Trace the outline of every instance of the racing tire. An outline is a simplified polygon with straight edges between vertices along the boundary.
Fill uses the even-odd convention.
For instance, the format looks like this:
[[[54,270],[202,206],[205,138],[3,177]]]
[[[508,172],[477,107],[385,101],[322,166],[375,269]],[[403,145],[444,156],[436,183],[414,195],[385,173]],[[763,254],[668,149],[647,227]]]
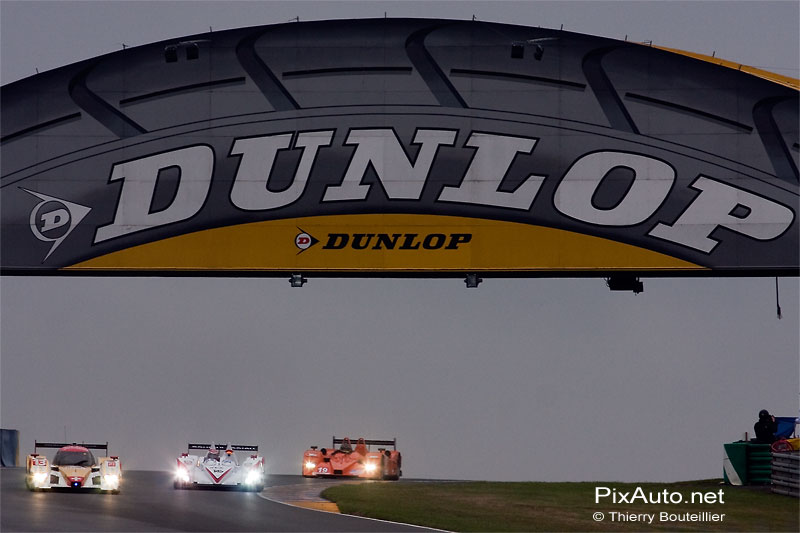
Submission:
[[[173,483],[173,485],[174,489],[179,490],[183,489],[184,488],[183,484],[176,480]]]
[[[797,90],[758,77],[649,46],[557,30],[473,21],[406,19],[368,19],[348,21],[334,20],[241,28],[185,37],[181,42],[203,42],[200,62],[165,62],[163,41],[91,58],[2,86],[3,188],[4,216],[3,269],[42,272],[40,248],[17,244],[31,239],[29,220],[34,199],[26,189],[48,182],[47,194],[76,199],[70,185],[80,181],[87,197],[106,198],[109,167],[125,158],[133,160],[173,147],[202,141],[219,157],[229,157],[235,139],[281,133],[285,123],[297,119],[302,128],[323,129],[338,115],[337,132],[370,128],[383,124],[409,131],[435,119],[438,128],[459,129],[459,146],[471,127],[494,127],[499,135],[538,137],[545,132],[559,141],[537,143],[535,155],[541,162],[536,171],[546,176],[565,173],[565,154],[581,158],[587,139],[608,151],[639,150],[649,154],[680,154],[679,174],[688,176],[740,168],[772,185],[797,186],[799,173],[791,149],[794,139],[781,124],[797,124]],[[119,245],[106,243],[91,250],[64,246],[45,265],[49,270],[73,265]],[[290,213],[296,217],[323,213],[307,193]],[[514,55],[513,43],[543,42],[544,56],[530,61],[533,46],[521,47],[529,60]],[[719,135],[695,134],[696,127],[728,134],[736,131],[735,142],[717,142]],[[346,162],[353,146],[329,147],[335,161]],[[92,216],[98,224],[111,205],[92,204]],[[716,87],[736,87],[735,97],[718,98]],[[695,252],[682,258],[708,266],[705,253]],[[438,214],[465,216],[461,207],[454,203]],[[574,224],[557,217],[547,223],[575,231]],[[34,99],[40,94],[52,95],[44,113]],[[326,53],[350,48],[365,57]],[[352,90],[359,75],[368,91]],[[369,48],[362,43],[379,39],[385,46]],[[202,96],[215,104],[187,105]],[[321,52],[302,53],[302,66],[293,58],[301,49]],[[191,92],[182,106],[170,100]],[[230,85],[248,87],[247,91],[218,89]],[[219,71],[229,72],[225,79],[206,74]],[[233,177],[215,172],[215,182]],[[49,138],[70,139],[66,142],[43,142]],[[329,186],[335,183],[319,181],[312,186]],[[138,80],[120,87],[119,80]],[[278,210],[270,218],[290,212]],[[205,60],[209,68],[197,68]]]
[[[555,78],[537,80],[541,83],[582,90],[590,96],[580,103],[586,118],[577,118],[521,98],[515,113],[588,123],[633,134],[644,145],[652,143],[651,135],[641,131],[624,91],[641,72],[635,69],[643,64],[660,62],[661,69],[647,74],[660,81],[670,80],[674,73],[689,70],[708,87],[733,78],[742,79],[747,97],[756,102],[795,97],[795,90],[736,71],[649,46],[557,30],[496,23],[441,20],[368,19],[351,21],[335,20],[240,28],[201,35],[204,43],[221,51],[213,62],[223,64],[239,77],[226,80],[192,78],[198,89],[213,96],[213,87],[223,82],[243,84],[245,77],[255,80],[273,110],[287,112],[324,107],[370,107],[379,102],[364,102],[359,93],[341,88],[342,79],[320,88],[319,77],[338,71],[355,75],[359,70],[342,57],[340,65],[321,53],[319,62],[309,61],[309,71],[287,72],[292,82],[281,81],[281,72],[291,67],[292,61],[271,54],[262,42],[275,33],[284,47],[298,38],[321,51],[334,46],[363,48],[362,40],[374,36],[377,26],[398,57],[406,56],[411,64],[406,77],[398,78],[396,63],[382,64],[360,70],[371,71],[370,78],[384,79],[396,88],[390,95],[415,94],[391,105],[422,106],[447,116],[454,109],[508,112],[508,100],[492,98],[487,103],[468,90],[473,81],[490,78],[514,95],[520,93],[520,83],[536,83],[537,78],[516,72],[521,62],[509,55],[512,40],[535,36],[544,41],[558,41],[560,46],[548,46],[547,57],[555,56],[561,68],[569,68],[574,78],[560,80],[560,70],[550,74]],[[186,86],[188,73],[164,66],[162,41],[139,46],[134,52],[122,51],[96,57],[88,68],[85,61],[67,65],[43,75],[33,76],[4,86],[3,110],[30,100],[28,95],[46,92],[70,97],[54,99],[52,113],[58,126],[68,124],[85,139],[93,138],[80,128],[101,123],[112,137],[123,139],[167,128],[174,128],[226,117],[208,116],[205,107],[186,106],[187,111],[164,117],[153,111],[140,115],[132,114],[115,99],[117,85],[104,86],[102,75],[92,76],[93,71],[137,74],[158,69],[162,75],[153,77],[127,104],[173,96]],[[740,102],[732,98],[729,105],[709,100],[705,91],[696,91],[690,104],[661,105],[651,111],[650,122],[669,120],[670,116],[687,114],[718,120],[718,115],[736,116]],[[35,122],[43,119],[35,112],[10,115],[3,132],[4,140],[36,137],[52,124]],[[476,59],[472,47],[492,46],[504,50],[495,56]],[[263,100],[254,99],[236,113],[263,113]],[[457,42],[462,52],[442,55],[437,39],[452,48]],[[750,135],[738,141],[761,145],[765,142],[760,135]],[[466,27],[475,35],[469,46],[460,45]],[[109,139],[98,139],[96,145],[87,140],[79,149],[84,150],[107,143]],[[743,157],[735,146],[725,155],[735,160]],[[54,152],[39,155],[43,161],[65,154]],[[784,116],[792,117],[792,110],[780,110]]]

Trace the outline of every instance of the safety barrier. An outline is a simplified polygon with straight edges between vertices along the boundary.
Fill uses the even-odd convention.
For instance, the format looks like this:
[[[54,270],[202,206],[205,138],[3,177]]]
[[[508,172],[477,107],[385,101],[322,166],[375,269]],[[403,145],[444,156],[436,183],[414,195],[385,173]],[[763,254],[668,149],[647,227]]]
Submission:
[[[800,497],[800,452],[787,452],[785,453],[772,453],[771,468],[771,474],[772,492],[783,494],[795,497]]]
[[[770,484],[771,466],[772,455],[769,444],[757,444],[744,441],[724,444],[724,451],[723,474],[725,483],[733,485],[745,485]]]
[[[724,444],[724,451],[723,475],[725,483],[733,485],[747,485],[770,484],[772,454],[768,444],[757,444],[745,441]]]
[[[12,467],[17,466],[18,462],[19,448],[19,431],[11,429],[0,429],[0,466],[5,467]]]
[[[770,445],[766,444],[748,444],[747,449],[747,470],[748,484],[753,485],[767,485],[771,483],[772,461],[772,454]]]

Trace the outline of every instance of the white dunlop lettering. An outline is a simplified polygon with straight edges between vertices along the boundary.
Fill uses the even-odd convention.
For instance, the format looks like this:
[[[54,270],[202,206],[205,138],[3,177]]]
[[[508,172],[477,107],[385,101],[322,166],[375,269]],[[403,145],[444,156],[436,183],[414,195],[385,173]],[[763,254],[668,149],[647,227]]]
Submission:
[[[515,137],[473,132],[464,145],[478,149],[459,187],[445,186],[439,196],[438,201],[495,206],[523,210],[530,209],[545,177],[531,174],[514,192],[499,192],[498,188],[518,153],[531,153],[537,141],[531,138]]]
[[[717,229],[722,227],[757,240],[770,240],[778,237],[788,230],[794,219],[794,212],[787,207],[762,197],[704,176],[700,175],[690,187],[701,192],[671,226],[660,222],[650,231],[649,235],[708,253],[716,247],[720,241],[709,236]],[[737,214],[737,208],[742,211]]]
[[[305,190],[312,167],[320,147],[330,145],[334,130],[307,132],[298,134],[294,147],[303,149],[302,155],[291,184],[288,188],[279,192],[270,191],[267,186],[278,151],[289,148],[293,134],[282,134],[235,140],[229,155],[242,155],[241,160],[230,195],[231,202],[238,208],[246,210],[267,210],[279,208],[291,204],[301,197]]]
[[[672,167],[662,161],[646,156],[621,152],[605,151],[587,154],[576,161],[564,176],[555,193],[554,205],[562,213],[580,221],[603,226],[630,226],[643,222],[653,214],[665,200],[670,191],[675,180],[675,173]],[[600,209],[592,205],[592,199],[603,178],[612,170],[618,167],[630,168],[635,174],[633,183],[622,200],[611,209]]]
[[[211,147],[204,145],[197,145],[158,154],[131,161],[113,165],[109,182],[122,180],[122,187],[113,224],[97,227],[94,242],[96,243],[135,232],[185,220],[192,217],[202,208],[209,191],[214,165],[214,153]],[[176,166],[180,173],[176,194],[168,207],[157,212],[149,213],[158,177],[159,171]]]
[[[556,210],[566,216],[591,225],[621,227],[641,224],[659,211],[675,185],[675,170],[668,163],[652,157],[617,151],[592,152],[577,159],[559,182],[551,199]],[[96,228],[94,243],[187,220],[199,213],[209,193],[215,161],[214,150],[208,145],[194,145],[112,165],[109,183],[121,182],[113,222]],[[674,222],[654,222],[648,236],[710,254],[727,235],[719,227],[762,242],[778,238],[791,228],[796,213],[787,205],[700,174],[689,187],[698,192]],[[230,191],[231,205],[243,210],[262,211],[278,209],[299,200],[306,191],[311,172],[323,147],[332,145],[335,129],[270,135],[234,140],[228,155],[241,157]],[[344,144],[356,146],[340,184],[327,187],[322,201],[365,200],[372,185],[361,183],[369,167],[373,167],[390,200],[420,200],[440,146],[454,146],[457,132],[452,130],[418,129],[412,142],[420,147],[412,161],[392,128],[351,129]],[[444,186],[437,201],[498,207],[530,211],[546,176],[530,175],[511,192],[499,190],[518,154],[532,154],[538,139],[471,131],[464,145],[475,152],[459,186]],[[56,199],[70,209],[68,213],[63,209],[31,213],[31,229],[40,241],[61,242],[36,233],[53,231],[69,222],[73,228],[89,209]],[[622,198],[612,207],[605,209],[593,205],[593,197],[614,168],[631,169],[635,174]],[[302,150],[291,184],[279,192],[269,190],[267,186],[280,150]],[[174,196],[166,207],[150,212],[161,172],[172,167],[179,173]],[[434,248],[444,246],[440,237],[416,238],[416,233],[379,240],[382,247],[397,242],[398,249]],[[43,201],[51,198],[28,190]]]
[[[242,155],[230,195],[231,202],[241,209],[248,210],[267,209],[283,204],[277,197],[284,196],[287,191],[280,193],[272,193],[267,188],[267,182],[271,173],[278,151],[288,149],[291,143],[292,134],[288,133],[235,140],[231,148],[230,156]],[[293,185],[297,182],[296,178]],[[262,207],[266,205],[271,207]]]
[[[355,152],[341,184],[337,186],[329,186],[326,190],[323,201],[364,200],[372,185],[360,183],[369,166],[373,167],[387,194],[390,199],[419,199],[440,145],[453,146],[457,132],[449,130],[438,130],[418,129],[412,143],[422,145],[413,165],[410,161],[393,129],[356,129],[350,131],[344,145],[356,145]]]

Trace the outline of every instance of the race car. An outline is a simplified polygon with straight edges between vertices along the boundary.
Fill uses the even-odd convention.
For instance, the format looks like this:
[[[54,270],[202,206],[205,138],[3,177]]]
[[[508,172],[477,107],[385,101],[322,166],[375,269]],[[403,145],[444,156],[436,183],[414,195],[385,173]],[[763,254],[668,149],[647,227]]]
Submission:
[[[182,489],[199,487],[212,488],[226,488],[246,490],[258,492],[264,489],[265,475],[263,457],[258,455],[258,446],[228,444],[221,451],[212,440],[212,444],[188,443],[188,450],[203,450],[207,452],[203,455],[192,455],[183,452],[177,459],[177,467],[175,472],[174,489]],[[253,452],[240,463],[235,451]]]
[[[332,447],[329,449],[312,446],[303,454],[302,469],[302,476],[307,477],[350,477],[370,479],[398,480],[402,473],[402,460],[401,455],[396,448],[396,438],[392,440],[375,440],[359,438],[354,449],[350,438],[337,438],[333,436]],[[369,446],[383,446],[374,451],[370,450]],[[394,450],[388,450],[385,446],[392,446]],[[337,444],[341,445],[337,450]]]
[[[118,456],[108,456],[108,443],[102,444],[52,443],[35,441],[35,453],[28,455],[26,462],[26,487],[32,491],[50,489],[91,490],[119,494],[122,476],[121,463]],[[48,461],[47,457],[38,453],[38,448],[59,448],[52,461]],[[105,456],[96,459],[90,450],[95,449],[105,450]]]

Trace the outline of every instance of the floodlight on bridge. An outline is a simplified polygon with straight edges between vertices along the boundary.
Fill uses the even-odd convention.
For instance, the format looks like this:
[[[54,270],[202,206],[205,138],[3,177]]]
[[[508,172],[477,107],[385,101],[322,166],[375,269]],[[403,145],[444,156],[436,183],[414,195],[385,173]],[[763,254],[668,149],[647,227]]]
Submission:
[[[477,288],[479,284],[484,280],[475,273],[468,273],[465,278],[464,281],[467,288]]]
[[[307,278],[306,278],[301,274],[292,274],[289,280],[291,287],[301,287],[307,282]]]
[[[635,294],[643,293],[643,283],[639,278],[634,275],[628,274],[616,274],[606,278],[606,284],[611,291],[631,291]]]

